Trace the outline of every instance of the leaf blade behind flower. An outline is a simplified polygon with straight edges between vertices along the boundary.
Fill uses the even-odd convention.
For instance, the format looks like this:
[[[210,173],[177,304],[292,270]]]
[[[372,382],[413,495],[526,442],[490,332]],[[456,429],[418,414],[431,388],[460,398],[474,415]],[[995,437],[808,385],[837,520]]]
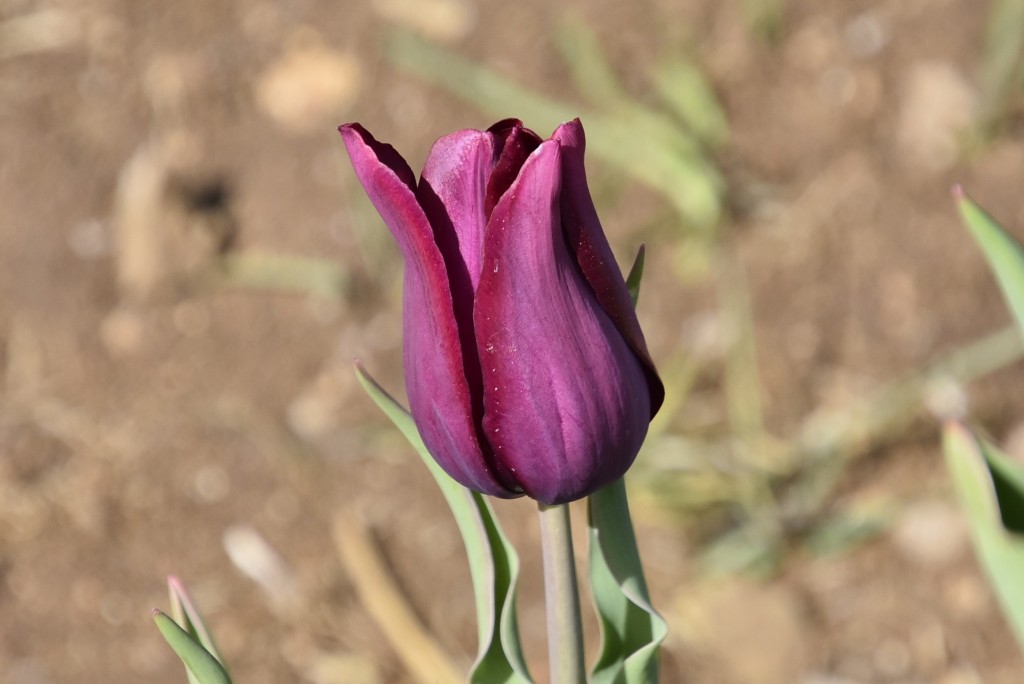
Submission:
[[[641,245],[637,253],[632,266],[626,279],[626,285],[634,308],[638,301],[642,276],[645,262],[645,245]]]
[[[467,489],[449,477],[428,452],[408,411],[388,393],[357,363],[355,367],[357,378],[369,396],[409,441],[437,483],[454,516],[465,546],[469,562],[478,620],[479,653],[467,680],[472,684],[532,684],[520,643],[515,605],[519,567],[518,556],[502,531],[490,506],[484,497]]]

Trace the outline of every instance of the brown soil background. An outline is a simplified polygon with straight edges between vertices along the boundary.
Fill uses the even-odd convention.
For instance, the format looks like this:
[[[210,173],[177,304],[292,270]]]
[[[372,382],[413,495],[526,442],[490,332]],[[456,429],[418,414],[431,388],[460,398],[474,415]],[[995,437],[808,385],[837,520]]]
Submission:
[[[387,36],[401,23],[546,94],[570,91],[552,36],[559,17],[570,8],[590,26],[631,88],[666,47],[686,42],[707,70],[733,124],[723,162],[744,207],[728,227],[751,284],[768,429],[784,438],[818,406],[840,405],[1009,321],[980,254],[958,222],[948,189],[958,181],[1010,227],[1024,225],[1024,143],[1018,127],[967,158],[955,144],[977,90],[986,5],[972,0],[796,1],[786,3],[777,44],[752,37],[735,1],[573,2],[463,3],[92,0],[4,1],[0,15],[0,681],[16,684],[185,680],[150,620],[150,608],[167,605],[163,577],[177,573],[193,587],[239,683],[412,683],[411,679],[367,612],[332,543],[331,522],[341,513],[370,532],[414,610],[461,667],[473,658],[475,630],[468,576],[456,531],[423,467],[355,385],[349,361],[358,356],[387,387],[400,388],[400,264],[383,226],[367,210],[332,126],[357,119],[419,166],[432,140],[458,127],[487,127],[492,117],[395,69],[385,57]],[[1024,682],[1019,652],[976,564],[941,461],[935,422],[924,411],[911,429],[859,453],[840,490],[844,499],[894,502],[889,530],[842,555],[817,556],[797,547],[771,579],[697,579],[694,541],[686,528],[647,505],[636,516],[654,599],[674,628],[663,654],[665,683]],[[621,180],[617,198],[598,205],[621,262],[646,240],[650,257],[640,312],[655,359],[668,358],[713,305],[708,287],[676,279],[671,234],[657,227],[658,199]],[[348,279],[341,301],[253,288],[209,288],[186,277],[225,248],[333,260]],[[497,506],[524,559],[520,609],[525,642],[538,681],[546,681],[540,572],[531,505],[517,500]],[[968,387],[971,414],[1003,440],[1024,413],[1017,365]],[[225,532],[255,531],[284,561],[274,597],[239,571],[226,552]],[[591,160],[594,173],[615,183],[613,172]],[[145,240],[124,236],[139,225]]]

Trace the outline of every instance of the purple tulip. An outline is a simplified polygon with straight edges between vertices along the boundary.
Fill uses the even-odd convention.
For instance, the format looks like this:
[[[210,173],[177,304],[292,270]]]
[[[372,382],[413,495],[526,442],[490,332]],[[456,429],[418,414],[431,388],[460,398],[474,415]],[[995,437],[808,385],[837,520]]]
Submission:
[[[391,146],[378,142],[358,123],[339,127],[359,180],[397,241],[404,258],[404,363],[411,413],[430,453],[450,476],[472,490],[505,498],[527,495],[547,505],[580,499],[621,477],[632,464],[665,392],[650,358],[622,276],[617,267],[593,205],[584,170],[585,135],[578,119],[561,125],[546,142],[516,120],[503,120],[485,131],[460,130],[435,142],[418,183],[410,167]]]

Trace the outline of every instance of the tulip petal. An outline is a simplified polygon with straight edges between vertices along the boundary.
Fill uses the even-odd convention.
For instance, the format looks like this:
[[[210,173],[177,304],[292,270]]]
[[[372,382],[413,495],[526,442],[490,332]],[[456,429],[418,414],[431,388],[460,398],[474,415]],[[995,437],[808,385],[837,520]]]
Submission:
[[[524,162],[542,141],[537,134],[523,126],[521,121],[514,119],[507,119],[495,124],[488,129],[497,139],[500,144],[500,155],[496,162],[487,186],[485,206],[485,214],[489,217],[497,203],[514,181]]]
[[[433,229],[434,237],[445,263],[462,353],[463,369],[468,385],[474,425],[480,425],[483,416],[482,381],[472,316],[474,295],[480,273],[486,220],[484,202],[488,178],[496,156],[495,141],[490,133],[474,130],[462,130],[439,139],[430,150],[417,191],[418,199]]]
[[[433,146],[426,161],[417,194],[435,233],[435,237],[453,281],[468,281],[470,299],[466,303],[471,310],[473,293],[479,279],[486,216],[484,206],[488,180],[497,155],[494,137],[487,132],[475,130],[463,130],[441,138]]]
[[[484,380],[484,432],[493,447],[496,468],[516,479],[528,495],[545,504],[563,503],[586,495],[623,475],[634,459],[647,430],[650,416],[650,396],[643,366],[595,296],[565,244],[558,200],[562,176],[559,141],[545,141],[524,164],[517,178],[495,208],[487,227],[483,273],[479,284],[474,315]]]
[[[579,118],[559,126],[551,137],[561,143],[562,153],[563,186],[561,196],[561,208],[562,220],[568,243],[585,278],[590,285],[598,301],[644,366],[648,378],[651,400],[651,418],[657,413],[664,400],[664,389],[651,358],[625,282],[600,223],[588,186],[584,164],[585,134]]]
[[[339,127],[357,175],[372,202],[397,241],[405,262],[404,300],[404,360],[407,390],[412,411],[424,441],[441,466],[455,479],[471,489],[502,497],[517,496],[493,477],[485,459],[473,415],[449,284],[442,256],[434,240],[433,231],[413,191],[414,176],[400,156],[389,146],[379,143],[357,123]]]

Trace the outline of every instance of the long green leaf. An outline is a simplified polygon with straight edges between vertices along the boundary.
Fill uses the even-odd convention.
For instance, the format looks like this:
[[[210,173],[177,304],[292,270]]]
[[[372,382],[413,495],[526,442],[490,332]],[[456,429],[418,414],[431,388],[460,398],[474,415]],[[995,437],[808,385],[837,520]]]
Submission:
[[[467,489],[450,478],[430,456],[408,411],[379,385],[360,365],[356,364],[356,375],[364,390],[404,435],[419,455],[438,485],[452,512],[464,542],[469,562],[477,612],[479,645],[477,658],[469,675],[470,684],[531,684],[532,680],[527,669],[520,642],[516,610],[516,599],[519,562],[516,552],[503,533],[490,506],[484,497]]]
[[[167,642],[183,662],[192,677],[201,684],[231,684],[231,680],[228,674],[216,657],[200,644],[197,640],[170,617],[156,609],[153,614],[156,625]]]
[[[945,455],[958,494],[968,515],[977,554],[990,578],[1005,613],[1022,647],[1024,645],[1024,562],[1024,470],[992,446],[978,439],[960,423],[950,423],[945,427],[943,443]]]
[[[1011,236],[988,214],[961,191],[957,188],[958,207],[964,222],[982,249],[996,277],[1013,314],[1022,331],[1024,331],[1024,249],[1019,242]]]
[[[624,481],[620,480],[588,497],[589,554],[590,580],[601,629],[601,645],[598,658],[592,669],[592,684],[653,684],[658,681],[658,652],[667,632],[667,625],[651,605],[630,516]]]

